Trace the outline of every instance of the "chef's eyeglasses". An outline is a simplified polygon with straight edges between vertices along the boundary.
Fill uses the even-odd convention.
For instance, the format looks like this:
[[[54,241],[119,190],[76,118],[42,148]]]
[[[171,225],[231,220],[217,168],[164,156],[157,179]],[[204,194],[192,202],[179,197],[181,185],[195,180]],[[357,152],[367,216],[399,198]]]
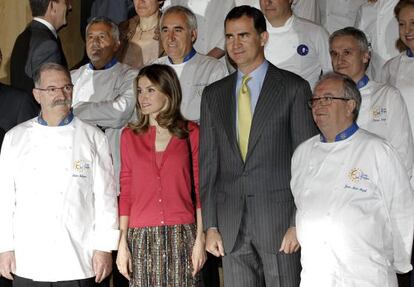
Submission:
[[[58,87],[52,86],[45,88],[36,88],[34,89],[46,92],[47,95],[55,95],[57,94],[59,90],[66,94],[72,93],[73,89],[73,84],[67,84],[62,87]]]
[[[309,100],[308,101],[308,105],[311,109],[312,108],[318,105],[324,106],[328,106],[331,105],[333,100],[338,100],[347,101],[352,100],[348,98],[334,97],[319,97],[317,98],[313,98]]]

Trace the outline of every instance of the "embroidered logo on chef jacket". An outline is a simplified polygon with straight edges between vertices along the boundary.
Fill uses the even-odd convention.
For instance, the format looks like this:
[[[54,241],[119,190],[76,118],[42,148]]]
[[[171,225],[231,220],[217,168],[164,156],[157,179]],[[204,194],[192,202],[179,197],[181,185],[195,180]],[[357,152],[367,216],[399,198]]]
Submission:
[[[345,184],[344,188],[362,192],[366,192],[367,190],[367,185],[363,183],[368,183],[369,179],[368,175],[358,168],[352,168],[348,173],[348,178],[350,182]]]
[[[372,117],[373,121],[386,121],[387,119],[387,108],[385,107],[373,107],[372,112]]]
[[[300,44],[297,48],[297,53],[302,56],[306,56],[309,52],[309,50],[308,46],[307,46],[304,44]]]
[[[75,160],[73,164],[73,173],[72,177],[76,177],[85,178],[87,177],[90,170],[90,163],[86,161],[82,160]]]

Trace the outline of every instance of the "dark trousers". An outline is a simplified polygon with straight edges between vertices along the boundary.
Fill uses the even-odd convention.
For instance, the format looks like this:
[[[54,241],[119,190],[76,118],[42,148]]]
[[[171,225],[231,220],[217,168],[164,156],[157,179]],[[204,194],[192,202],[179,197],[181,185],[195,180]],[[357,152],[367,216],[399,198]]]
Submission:
[[[276,250],[272,253],[265,252],[258,247],[254,240],[254,233],[251,229],[254,223],[249,221],[248,204],[245,204],[244,213],[238,236],[233,250],[222,258],[224,275],[224,286],[229,287],[249,287],[253,286],[258,287],[298,287],[300,282],[300,252],[288,255],[282,252]]]
[[[0,287],[12,287],[12,281],[7,279],[3,277],[0,277]]]
[[[66,281],[50,282],[46,282],[34,281],[30,279],[23,278],[18,276],[14,276],[13,285],[13,287],[95,287],[95,277],[91,278],[79,280]]]

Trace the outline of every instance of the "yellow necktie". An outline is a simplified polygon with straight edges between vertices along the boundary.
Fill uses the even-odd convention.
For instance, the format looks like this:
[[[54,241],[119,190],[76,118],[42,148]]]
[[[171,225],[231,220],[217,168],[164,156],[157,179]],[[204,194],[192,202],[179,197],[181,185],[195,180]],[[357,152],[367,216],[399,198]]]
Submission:
[[[243,160],[245,161],[248,148],[249,137],[251,125],[252,117],[250,95],[249,86],[248,88],[247,81],[251,78],[247,75],[243,75],[242,82],[238,97],[238,124],[239,142],[239,146]]]

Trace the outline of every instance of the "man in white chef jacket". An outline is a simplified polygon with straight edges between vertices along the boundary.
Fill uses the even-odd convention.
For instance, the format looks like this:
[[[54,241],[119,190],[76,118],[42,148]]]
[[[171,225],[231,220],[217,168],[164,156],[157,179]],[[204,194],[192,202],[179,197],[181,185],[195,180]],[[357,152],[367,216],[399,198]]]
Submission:
[[[71,77],[74,85],[73,96],[73,114],[86,122],[98,126],[105,132],[109,142],[113,159],[118,193],[119,193],[120,151],[119,145],[121,129],[131,120],[136,102],[136,97],[133,88],[133,82],[139,72],[128,65],[118,62],[114,56],[119,47],[119,33],[118,26],[109,19],[105,17],[96,17],[91,20],[86,29],[86,51],[90,62],[71,72]]]
[[[227,76],[228,72],[224,64],[215,58],[198,53],[193,45],[197,38],[197,19],[195,14],[188,8],[181,6],[170,6],[162,15],[160,24],[162,45],[167,56],[162,57],[155,61],[156,63],[169,65],[175,70],[180,81],[182,92],[181,112],[186,119],[193,121],[198,122],[200,118],[201,95],[205,87],[210,84]]]
[[[414,147],[412,131],[406,105],[398,89],[388,84],[384,84],[373,81],[366,75],[366,71],[370,62],[371,53],[367,39],[363,32],[353,27],[346,27],[333,33],[330,37],[330,49],[332,64],[334,71],[349,76],[356,84],[361,94],[362,101],[357,122],[359,126],[387,140],[397,151],[407,171],[407,174],[411,177],[413,168],[414,158]]]
[[[309,101],[314,119],[321,133],[306,141],[297,148],[292,159],[292,174],[291,187],[297,209],[296,218],[297,236],[302,249],[301,256],[302,271],[301,276],[301,287],[362,286],[367,287],[398,287],[396,272],[404,273],[413,269],[410,263],[414,222],[414,198],[409,179],[397,153],[389,143],[359,127],[355,122],[361,102],[361,96],[353,80],[342,74],[330,73],[322,78],[315,88],[313,98]]]
[[[329,54],[328,34],[324,28],[317,24],[305,19],[296,16],[292,11],[291,4],[292,0],[280,0],[278,1],[260,0],[260,4],[261,10],[265,16],[267,24],[267,30],[270,35],[265,47],[265,55],[266,59],[279,68],[284,69],[299,75],[309,82],[312,89],[321,74],[332,70]]]
[[[115,183],[112,162],[107,139],[99,129],[80,120],[71,113],[72,91],[73,87],[68,70],[60,65],[48,62],[40,67],[34,78],[35,86],[33,90],[34,97],[41,107],[39,116],[25,122],[10,130],[5,136],[0,157],[0,275],[14,280],[13,287],[36,286],[51,286],[49,282],[58,287],[94,286],[95,282],[101,282],[111,271],[111,250],[117,249],[119,235]]]

